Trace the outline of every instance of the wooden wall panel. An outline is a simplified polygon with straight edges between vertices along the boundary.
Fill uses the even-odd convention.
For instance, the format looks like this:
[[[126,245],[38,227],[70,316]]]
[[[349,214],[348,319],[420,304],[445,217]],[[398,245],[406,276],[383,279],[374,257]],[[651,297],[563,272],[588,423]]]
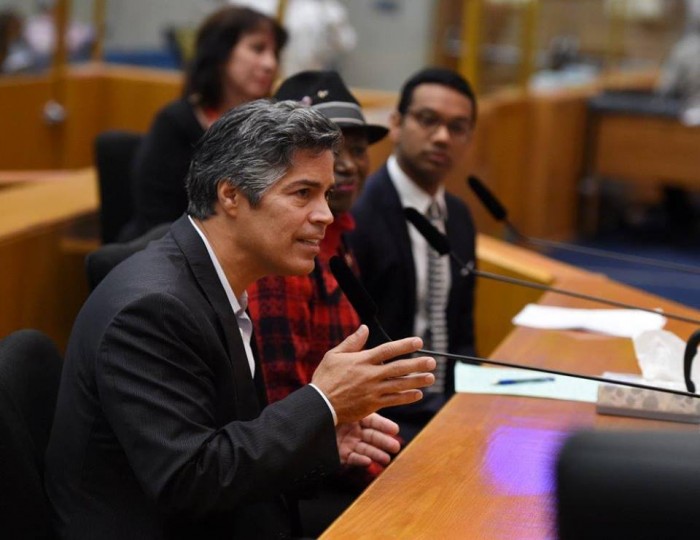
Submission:
[[[664,181],[697,189],[700,184],[700,128],[685,126],[676,121],[665,118],[639,117],[624,115],[606,115],[600,119],[596,133],[595,172],[599,175],[634,181],[658,183]]]
[[[182,73],[177,71],[121,67],[115,67],[109,69],[105,74],[106,84],[104,97],[104,102],[107,107],[103,129],[124,129],[145,132],[149,127],[156,112],[166,104],[180,95],[182,86]]]
[[[56,151],[57,135],[55,127],[47,125],[43,119],[43,107],[51,96],[51,87],[48,75],[39,75],[35,76],[8,76],[0,78],[0,169],[48,169],[58,167],[60,157]]]
[[[522,203],[528,208],[522,214],[520,223],[525,234],[538,237],[543,236],[565,238],[573,236],[576,230],[578,199],[578,187],[582,176],[586,129],[586,100],[593,92],[582,90],[532,96],[531,106],[532,116],[529,164],[526,177],[527,189],[523,191]]]
[[[528,213],[528,208],[523,205],[524,197],[528,184],[526,164],[529,157],[529,147],[532,134],[530,119],[530,99],[526,93],[520,91],[504,92],[482,99],[490,106],[492,113],[485,118],[486,132],[482,144],[484,151],[483,162],[475,165],[474,172],[494,193],[507,209],[509,217],[513,223],[520,223]],[[503,233],[503,226],[497,223],[492,216],[482,209],[486,219],[477,222],[480,231],[487,232],[492,234]],[[471,199],[481,210],[483,206],[470,192]]]
[[[104,129],[106,113],[109,109],[105,106],[104,97],[106,84],[103,76],[80,72],[72,74],[65,79],[64,88],[66,116],[65,123],[59,128],[63,130],[63,137],[61,151],[61,168],[76,168],[85,167],[93,163],[93,142],[96,135]]]
[[[503,237],[503,228],[484,211],[465,184],[467,174],[476,174],[494,191],[507,207],[512,221],[528,235],[555,238],[568,238],[575,232],[578,201],[577,188],[582,172],[587,118],[584,101],[602,87],[647,87],[653,83],[653,74],[645,72],[635,75],[606,75],[596,83],[579,90],[561,90],[535,94],[518,91],[504,91],[479,97],[479,117],[472,147],[447,180],[448,189],[466,200],[473,212],[479,231]],[[62,126],[47,126],[41,116],[41,108],[50,95],[49,80],[45,77],[10,78],[0,82],[0,116],[10,128],[3,134],[4,144],[0,145],[0,169],[74,167],[90,166],[93,161],[93,141],[96,134],[107,129],[147,130],[156,111],[180,93],[182,73],[173,71],[93,64],[73,68],[67,73],[63,90],[68,117]],[[363,89],[355,89],[371,120],[386,124],[397,99],[396,93]],[[381,165],[392,150],[391,142],[387,139],[369,149],[373,170]]]
[[[0,311],[0,337],[22,328],[36,328],[46,333],[63,352],[75,317],[88,294],[83,256],[63,252],[61,248],[62,227],[49,226],[37,228],[7,241],[0,242],[0,260],[3,266],[0,284],[0,295],[2,307]]]

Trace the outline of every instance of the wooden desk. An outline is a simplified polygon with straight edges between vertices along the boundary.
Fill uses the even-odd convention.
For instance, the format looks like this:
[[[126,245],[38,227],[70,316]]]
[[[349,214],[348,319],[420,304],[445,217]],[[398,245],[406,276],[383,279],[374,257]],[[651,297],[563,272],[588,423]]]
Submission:
[[[477,539],[538,539],[555,537],[553,464],[559,447],[568,432],[585,427],[698,430],[697,426],[609,416],[596,415],[595,404],[508,396],[457,394],[395,461],[322,536],[323,540],[344,538]],[[536,366],[548,366],[573,372],[600,375],[604,370],[638,372],[630,340],[570,331],[543,331],[517,327],[492,354],[491,358]],[[649,307],[663,306],[670,311],[697,317],[697,312],[611,281],[599,275],[592,275],[528,253],[522,255],[545,272],[552,272],[557,286],[577,290],[586,290],[605,297]],[[567,306],[601,307],[547,292],[541,299],[542,303]],[[666,327],[685,339],[694,329],[691,325],[670,321]],[[519,249],[508,246],[507,251]]]
[[[657,184],[673,184],[697,189],[700,185],[700,127],[688,127],[676,120],[663,117],[623,115],[617,114],[601,114],[597,121],[593,154],[593,172],[598,175],[630,181]]]
[[[626,113],[614,113],[605,111],[591,113],[586,166],[586,191],[589,195],[582,209],[582,229],[585,234],[594,234],[597,229],[599,220],[599,205],[600,181],[605,178],[623,181],[648,190],[651,195],[658,196],[662,187],[673,186],[696,190],[700,189],[700,127],[690,127],[673,118],[661,116],[637,115]]]
[[[44,178],[23,178],[0,189],[0,296],[2,308],[0,312],[0,337],[20,328],[35,328],[46,332],[62,350],[65,346],[73,321],[88,292],[84,268],[83,253],[76,253],[65,250],[62,242],[66,234],[77,223],[96,212],[99,203],[94,169],[85,169],[49,175]]]

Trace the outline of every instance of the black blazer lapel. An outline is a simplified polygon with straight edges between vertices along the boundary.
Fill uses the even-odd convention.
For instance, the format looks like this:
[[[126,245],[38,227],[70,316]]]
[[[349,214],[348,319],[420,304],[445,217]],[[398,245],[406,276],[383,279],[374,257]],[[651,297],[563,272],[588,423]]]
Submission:
[[[224,290],[204,244],[186,215],[176,221],[171,228],[173,236],[183,253],[192,271],[204,294],[218,316],[222,333],[225,337],[236,394],[235,398],[238,416],[241,421],[255,418],[259,415],[261,407],[259,403],[255,386],[250,370],[243,342],[236,319]]]
[[[385,165],[378,173],[378,190],[380,195],[379,202],[382,207],[385,220],[391,232],[391,237],[397,242],[402,274],[406,281],[403,290],[416,291],[416,280],[414,259],[407,223],[404,217],[403,208],[398,193],[395,188]],[[415,313],[416,299],[414,295],[405,295],[408,302],[406,313]]]

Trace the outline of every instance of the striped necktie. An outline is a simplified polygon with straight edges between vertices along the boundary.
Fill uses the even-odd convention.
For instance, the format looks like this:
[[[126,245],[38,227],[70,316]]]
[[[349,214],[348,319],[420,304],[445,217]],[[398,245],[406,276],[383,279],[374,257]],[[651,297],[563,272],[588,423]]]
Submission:
[[[446,314],[448,298],[449,259],[429,247],[428,252],[428,279],[427,312],[428,317],[427,348],[439,352],[447,352],[449,344]],[[437,365],[434,373],[436,381],[431,387],[427,388],[425,392],[443,393],[445,388],[446,362],[445,357],[436,357]],[[433,201],[428,210],[427,216],[433,225],[444,234],[445,228],[444,216],[442,210],[436,201]]]

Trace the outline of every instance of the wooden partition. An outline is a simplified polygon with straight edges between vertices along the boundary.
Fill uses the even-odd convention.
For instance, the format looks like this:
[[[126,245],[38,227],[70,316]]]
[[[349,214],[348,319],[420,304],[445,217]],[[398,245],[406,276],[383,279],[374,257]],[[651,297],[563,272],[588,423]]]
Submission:
[[[9,76],[0,78],[0,124],[2,128],[0,150],[0,169],[51,169],[60,167],[60,150],[58,146],[62,132],[45,123],[42,116],[43,107],[51,97],[51,84],[48,76]]]
[[[489,356],[513,329],[511,319],[529,303],[535,303],[542,295],[542,291],[505,283],[477,276],[476,280],[475,323],[475,331],[477,351],[480,356]],[[511,253],[518,249],[481,233],[477,239],[477,261],[479,270],[509,277],[527,280],[542,285],[551,285],[554,280],[552,273],[532,265]]]
[[[592,172],[599,176],[617,178],[629,181],[656,185],[667,184],[677,185],[696,190],[700,187],[700,126],[687,126],[674,119],[663,117],[644,116],[604,113],[599,115],[593,135]]]
[[[52,96],[50,75],[8,76],[0,79],[0,116],[4,130],[3,143],[0,147],[0,170],[28,169],[77,168],[90,166],[93,162],[93,139],[99,132],[109,129],[123,129],[146,131],[156,111],[180,93],[182,75],[178,72],[164,70],[95,64],[71,67],[61,81],[65,121],[52,125],[44,119],[44,109]]]
[[[0,337],[20,328],[36,328],[48,334],[61,349],[65,347],[74,319],[88,292],[84,268],[84,255],[65,248],[63,240],[73,227],[96,212],[97,204],[97,191],[93,169],[86,169],[55,174],[43,172],[12,178],[0,183]]]
[[[525,166],[521,204],[521,213],[518,224],[527,235],[563,239],[573,237],[577,228],[578,190],[583,171],[587,121],[586,100],[598,90],[584,88],[552,93],[533,94],[530,103],[530,132],[535,136],[528,139],[528,157]]]
[[[602,88],[650,87],[655,75],[652,71],[639,73],[608,75],[583,88],[540,92],[504,90],[479,97],[479,117],[472,147],[447,181],[448,189],[466,200],[472,209],[479,231],[501,236],[503,231],[472,196],[465,183],[468,174],[476,174],[498,195],[508,209],[511,219],[528,235],[560,239],[570,237],[576,230],[578,203],[577,187],[583,172],[583,159],[587,120],[585,101]],[[111,129],[146,130],[157,110],[180,93],[183,74],[174,71],[96,64],[89,64],[68,69],[63,82],[66,118],[62,124],[50,125],[43,120],[42,110],[52,93],[48,76],[7,77],[0,80],[0,117],[6,130],[0,150],[0,170],[86,167],[93,163],[93,139],[100,131]],[[386,124],[397,100],[396,93],[366,89],[354,89],[371,121]],[[392,150],[392,142],[388,138],[370,148],[372,168],[379,167]]]
[[[472,173],[482,180],[499,198],[509,210],[509,214],[515,222],[519,222],[527,213],[526,207],[522,205],[523,191],[527,188],[525,167],[528,157],[528,134],[530,127],[530,97],[523,91],[503,91],[479,99],[477,125],[472,146],[461,167],[457,168],[446,181],[447,189],[465,200],[473,212],[478,231],[499,236],[502,234],[502,226],[494,221],[465,183],[467,178]]]
[[[98,205],[94,172],[71,182],[69,173],[63,191],[55,182],[42,187],[18,186],[30,173],[20,172],[27,169],[66,169],[88,167],[93,163],[93,137],[105,129],[146,130],[157,110],[179,94],[182,74],[172,71],[91,64],[70,68],[62,81],[66,121],[52,126],[44,121],[41,111],[53,94],[49,76],[13,76],[0,79],[0,114],[4,129],[0,153],[0,170],[14,170],[15,180],[0,185],[0,202],[4,231],[0,239],[3,310],[0,319],[0,335],[20,326],[39,326],[63,345],[75,311],[85,293],[81,251],[66,247],[65,228],[78,219],[96,212]],[[466,200],[473,212],[479,232],[502,238],[504,232],[468,190],[465,181],[468,174],[477,174],[498,196],[508,209],[510,218],[525,234],[554,238],[568,237],[575,229],[577,208],[576,187],[581,173],[586,122],[585,100],[603,87],[648,87],[654,79],[649,73],[609,77],[581,89],[539,93],[504,91],[479,97],[479,117],[472,147],[447,181],[448,189]],[[482,354],[488,353],[510,329],[510,317],[524,304],[537,298],[537,294],[492,283],[480,283],[477,302],[478,338]],[[397,98],[395,93],[363,89],[354,89],[370,121],[387,124]],[[506,267],[480,242],[479,257],[485,268],[546,283],[550,278],[530,271],[527,267]],[[382,164],[393,149],[389,138],[371,147],[371,158],[374,169]],[[25,216],[33,216],[33,226],[26,227]]]

